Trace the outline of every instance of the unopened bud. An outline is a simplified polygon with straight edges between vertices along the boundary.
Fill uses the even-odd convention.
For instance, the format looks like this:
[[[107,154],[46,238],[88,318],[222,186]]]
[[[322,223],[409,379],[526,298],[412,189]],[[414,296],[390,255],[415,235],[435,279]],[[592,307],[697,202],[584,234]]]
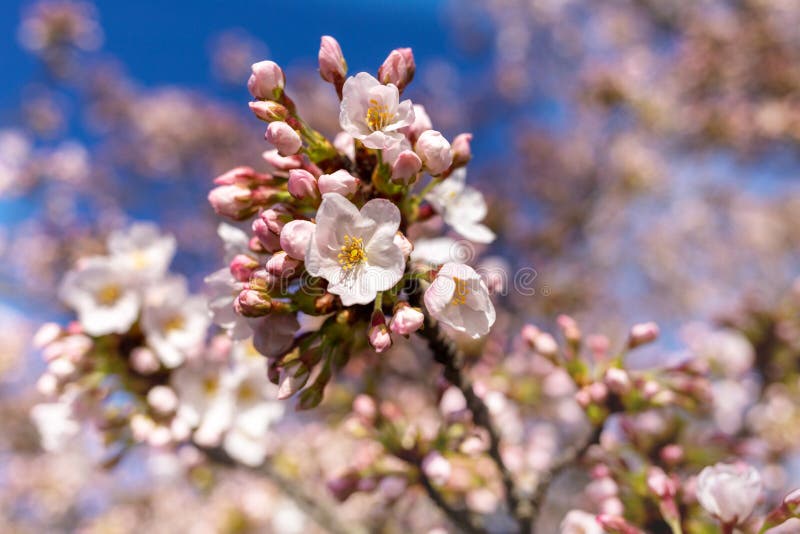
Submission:
[[[238,282],[247,282],[251,277],[253,272],[259,268],[259,262],[250,256],[243,254],[237,254],[231,261],[229,267],[231,273]]]
[[[292,258],[303,261],[311,239],[315,230],[316,225],[310,221],[300,220],[295,220],[286,224],[281,232],[280,239],[281,248]]]
[[[270,296],[265,293],[250,289],[246,289],[241,291],[234,304],[236,311],[240,314],[246,317],[260,317],[269,314],[272,308]]]
[[[147,401],[153,410],[162,415],[167,415],[174,412],[177,408],[179,403],[177,396],[170,386],[160,385],[156,385],[147,392]]]
[[[474,136],[470,133],[462,133],[455,137],[452,144],[453,160],[453,167],[456,168],[464,166],[472,159],[471,145],[471,141]]]
[[[262,61],[252,64],[252,74],[248,81],[248,89],[255,98],[269,100],[280,98],[285,82],[285,76],[282,70],[275,62],[269,61]]]
[[[281,368],[279,378],[277,397],[280,400],[284,400],[290,397],[296,392],[300,390],[306,383],[310,375],[310,370],[306,365],[302,363],[292,368]]]
[[[295,198],[299,200],[304,200],[306,199],[314,201],[318,200],[320,196],[320,192],[318,188],[317,180],[309,171],[302,169],[294,169],[289,172],[289,177],[287,187],[290,194]]]
[[[370,344],[376,352],[380,353],[389,348],[392,344],[391,336],[386,326],[384,314],[377,310],[372,317],[371,326],[368,335]]]
[[[146,347],[137,347],[130,353],[130,364],[133,370],[142,375],[149,375],[154,373],[159,370],[161,364],[158,358],[152,350]]]
[[[331,174],[323,174],[319,177],[317,185],[321,194],[332,193],[337,193],[348,198],[357,192],[359,185],[359,180],[344,169],[340,169]]]
[[[391,178],[392,182],[400,184],[409,185],[413,184],[417,179],[418,175],[422,168],[422,161],[416,153],[410,150],[405,150],[400,152],[392,167],[392,173]]]
[[[653,322],[635,324],[631,329],[629,336],[628,347],[632,349],[641,345],[649,343],[657,339],[659,332],[659,328],[657,324]]]
[[[412,81],[415,73],[415,62],[411,48],[400,48],[392,51],[380,67],[378,73],[378,78],[382,84],[395,84],[401,93],[405,87]]]
[[[290,276],[296,272],[300,262],[297,260],[289,257],[285,251],[279,251],[274,253],[266,263],[266,271],[277,277]]]
[[[278,170],[286,171],[302,167],[303,163],[302,157],[298,155],[294,155],[285,157],[280,155],[276,149],[268,150],[262,153],[263,159],[271,166]]]
[[[326,81],[335,85],[338,93],[341,93],[341,89],[344,83],[347,72],[347,65],[340,46],[336,39],[330,36],[322,36],[318,55],[320,74],[321,78]]]
[[[417,308],[411,307],[408,303],[402,302],[395,307],[390,324],[390,331],[399,335],[407,336],[416,331],[421,327],[424,321],[424,314]]]
[[[428,130],[421,133],[415,145],[415,151],[420,158],[425,168],[429,171],[432,176],[440,175],[450,167],[452,163],[452,156],[450,144],[447,140],[440,132],[433,130]]]
[[[281,156],[290,156],[296,154],[302,146],[302,140],[299,134],[288,124],[282,121],[274,121],[269,124],[265,134],[265,139],[270,143],[275,146]]]
[[[447,483],[451,476],[452,472],[452,468],[449,461],[437,451],[433,451],[425,456],[421,463],[421,467],[426,476],[437,485],[443,485]]]
[[[213,188],[208,195],[208,200],[215,212],[219,215],[227,217],[236,220],[242,220],[248,218],[257,211],[258,207],[254,204],[252,190],[248,188],[237,185],[224,185]]]
[[[400,131],[405,134],[411,143],[415,142],[423,132],[432,129],[432,123],[424,107],[419,104],[413,104],[414,114],[414,122],[410,125],[401,129]]]
[[[276,204],[261,212],[259,217],[264,223],[269,231],[277,235],[279,235],[284,225],[293,219],[291,212],[285,204]]]
[[[260,185],[264,185],[272,183],[272,177],[268,174],[256,172],[253,168],[245,166],[241,166],[232,169],[215,178],[214,185],[237,185],[250,188]]]
[[[262,217],[254,219],[251,227],[254,234],[254,238],[262,249],[267,252],[272,253],[281,249],[279,238],[279,235],[271,231],[267,223]],[[251,251],[253,248],[251,244]]]
[[[611,391],[619,395],[627,394],[631,389],[632,386],[630,378],[628,374],[624,369],[616,368],[610,368],[605,372],[604,381],[605,383]]]
[[[258,100],[249,103],[250,110],[261,120],[268,122],[281,121],[285,121],[289,115],[288,109],[283,105],[273,101]]]

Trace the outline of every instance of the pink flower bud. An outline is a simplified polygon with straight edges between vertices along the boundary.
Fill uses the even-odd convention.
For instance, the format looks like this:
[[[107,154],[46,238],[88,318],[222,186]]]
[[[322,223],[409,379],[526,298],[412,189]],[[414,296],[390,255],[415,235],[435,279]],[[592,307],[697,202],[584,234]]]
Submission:
[[[534,345],[534,349],[540,354],[546,357],[554,357],[558,352],[558,344],[552,335],[541,331],[535,338]]]
[[[320,196],[316,178],[309,172],[303,169],[294,169],[289,172],[289,177],[287,186],[290,194],[298,200],[302,200],[307,199],[317,201]]]
[[[653,322],[635,324],[630,331],[628,345],[631,349],[653,341],[659,336],[659,328],[657,324]]]
[[[248,281],[255,270],[259,268],[259,262],[248,255],[242,254],[238,254],[231,260],[229,267],[231,273],[237,281],[244,282]]]
[[[410,255],[413,250],[413,245],[402,233],[398,231],[395,235],[393,239],[393,243],[402,251],[404,258],[408,259]]]
[[[254,236],[265,251],[271,253],[280,250],[279,234],[272,232],[269,227],[267,222],[261,217],[254,219],[252,226],[252,230],[255,235]]]
[[[677,485],[675,481],[666,475],[666,473],[660,468],[656,466],[652,466],[648,469],[646,480],[649,490],[659,498],[671,498],[675,496],[677,492]]]
[[[265,134],[265,139],[276,147],[280,155],[285,156],[290,156],[296,154],[302,146],[302,140],[297,132],[288,124],[282,121],[276,121],[269,124]]]
[[[597,516],[597,521],[603,529],[611,534],[641,534],[642,531],[631,525],[623,518],[616,515],[602,514]]]
[[[271,61],[262,61],[252,64],[252,74],[248,81],[248,89],[255,98],[268,100],[278,98],[282,91],[285,84],[285,76],[281,68],[275,63]]]
[[[353,412],[365,421],[373,421],[377,412],[377,408],[373,399],[367,395],[359,394],[353,401]]]
[[[453,158],[453,167],[461,167],[466,165],[470,161],[472,156],[470,143],[473,137],[472,133],[462,133],[455,137],[452,144]]]
[[[630,378],[628,374],[625,370],[617,368],[610,368],[605,372],[604,381],[605,383],[611,391],[622,396],[631,390],[632,386]]]
[[[399,303],[395,309],[390,324],[390,330],[395,334],[407,336],[419,329],[422,325],[424,321],[424,314],[417,308],[412,307],[406,303]]]
[[[360,478],[358,474],[354,473],[348,473],[341,476],[331,479],[326,482],[326,486],[336,500],[343,502],[354,493],[357,489]]]
[[[241,220],[250,216],[256,212],[258,208],[253,202],[253,194],[251,189],[237,185],[225,185],[216,187],[209,192],[208,200],[215,212],[219,215],[227,217],[236,220]]]
[[[45,396],[50,397],[54,396],[58,391],[59,381],[55,375],[45,372],[39,378],[36,382],[36,388],[39,393]]]
[[[170,387],[163,385],[156,385],[147,392],[147,401],[153,410],[162,415],[166,415],[172,413],[177,409],[179,402],[176,394]]]
[[[285,121],[289,114],[289,112],[287,108],[281,104],[271,101],[258,100],[249,103],[250,110],[261,120],[268,122],[279,121]]]
[[[272,179],[271,175],[257,172],[251,167],[241,166],[228,171],[214,179],[214,185],[237,185],[250,188],[260,185],[264,185],[272,183]]]
[[[684,452],[683,448],[679,445],[675,444],[668,444],[662,448],[659,454],[662,461],[666,464],[671,465],[675,465],[682,461],[684,457]]]
[[[160,362],[158,358],[152,350],[146,347],[137,347],[131,352],[130,359],[130,364],[133,370],[142,375],[149,375],[154,373],[160,369]]]
[[[416,153],[410,150],[405,150],[400,152],[392,167],[392,171],[391,180],[396,183],[401,183],[405,185],[410,185],[415,182],[422,167],[422,161]]]
[[[345,170],[341,169],[331,174],[322,174],[318,180],[318,186],[321,194],[332,193],[337,193],[347,197],[352,196],[358,189],[360,181]]]
[[[286,224],[280,234],[280,241],[281,247],[290,257],[304,262],[306,252],[315,230],[315,224],[309,221],[301,220],[295,220]]]
[[[277,277],[290,276],[296,272],[299,264],[299,261],[289,257],[285,251],[278,251],[271,256],[269,260],[267,260],[266,267],[267,272]]]
[[[452,473],[452,468],[449,461],[436,450],[427,454],[422,460],[421,465],[423,471],[435,484],[440,485],[446,484],[450,478]]]
[[[339,43],[332,36],[322,36],[321,43],[318,55],[320,74],[322,79],[337,86],[337,91],[341,91],[347,72],[347,64],[345,60]]]
[[[279,235],[284,225],[293,219],[290,209],[285,204],[275,204],[261,213],[259,217],[264,223],[269,231],[277,235]]]
[[[400,131],[405,134],[409,141],[413,144],[423,132],[432,128],[432,123],[423,105],[415,104],[413,105],[414,113],[414,121],[411,125],[401,129]]]
[[[287,171],[293,169],[302,167],[303,163],[301,156],[296,155],[285,157],[280,155],[276,149],[263,152],[262,156],[265,161],[274,168],[278,170]]]
[[[249,289],[242,290],[234,303],[235,310],[240,314],[246,317],[261,317],[270,313],[272,309],[272,304],[269,295],[260,291]]]
[[[386,84],[395,84],[401,93],[405,87],[412,81],[415,73],[415,62],[411,48],[400,48],[392,51],[383,63],[378,72],[378,77],[381,83]]]
[[[371,326],[368,335],[369,341],[374,350],[379,353],[383,352],[392,345],[391,337],[385,323],[385,318],[380,311],[376,311],[372,317]]]
[[[425,130],[419,137],[415,146],[415,151],[419,156],[426,169],[433,175],[440,175],[452,165],[452,156],[450,144],[447,140],[440,132],[433,130]]]

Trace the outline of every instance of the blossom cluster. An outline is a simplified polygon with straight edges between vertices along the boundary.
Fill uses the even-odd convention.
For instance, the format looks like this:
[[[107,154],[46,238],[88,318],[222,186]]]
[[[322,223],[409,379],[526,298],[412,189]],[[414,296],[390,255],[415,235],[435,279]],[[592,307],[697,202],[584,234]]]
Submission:
[[[260,464],[267,453],[266,430],[284,414],[281,404],[274,401],[275,389],[264,377],[262,360],[247,342],[232,343],[223,335],[207,340],[210,320],[205,296],[190,294],[186,279],[167,271],[175,250],[175,240],[150,223],[136,223],[124,230],[110,233],[106,255],[83,258],[62,280],[58,296],[78,317],[64,329],[52,322],[41,327],[35,339],[48,366],[37,382],[38,390],[50,399],[33,407],[32,414],[46,450],[59,450],[78,434],[84,422],[99,433],[111,454],[119,454],[132,444],[146,443],[158,449],[194,451],[222,447],[232,457],[245,464]]]
[[[334,368],[340,368],[355,349],[367,342],[379,353],[391,347],[394,336],[407,336],[436,322],[451,330],[475,338],[488,334],[496,316],[486,283],[470,265],[446,260],[452,239],[421,249],[433,253],[415,253],[415,245],[429,243],[430,227],[444,223],[463,239],[476,243],[491,243],[495,234],[482,223],[488,209],[481,192],[467,185],[465,166],[471,158],[470,134],[461,134],[450,142],[434,128],[424,108],[400,97],[414,76],[415,64],[411,49],[396,49],[388,56],[375,77],[365,71],[347,78],[347,65],[336,39],[324,36],[319,51],[320,76],[333,85],[340,98],[340,131],[332,142],[306,123],[285,90],[285,74],[274,61],[255,62],[247,87],[255,100],[249,105],[256,117],[268,123],[264,138],[275,148],[264,152],[264,168],[238,167],[218,176],[208,198],[216,213],[234,221],[250,221],[249,233],[229,225],[220,228],[228,253],[228,266],[209,277],[215,321],[239,339],[253,334],[255,347],[268,358],[270,378],[280,385],[281,397],[289,397],[315,378],[299,397],[301,408],[317,405]],[[300,322],[315,324],[301,328]]]

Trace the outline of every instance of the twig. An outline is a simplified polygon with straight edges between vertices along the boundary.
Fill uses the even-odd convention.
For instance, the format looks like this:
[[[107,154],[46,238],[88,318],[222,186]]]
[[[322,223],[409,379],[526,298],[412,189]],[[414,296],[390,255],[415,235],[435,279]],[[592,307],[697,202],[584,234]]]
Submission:
[[[218,447],[211,449],[203,449],[207,456],[216,463],[224,466],[248,469],[262,476],[270,481],[282,492],[287,496],[307,515],[321,528],[332,534],[366,534],[367,530],[358,526],[342,523],[338,518],[336,513],[330,506],[311,494],[299,484],[277,471],[269,461],[258,467],[250,467],[239,464]]]
[[[447,517],[459,530],[469,534],[483,534],[487,533],[477,518],[467,510],[453,508],[445,499],[426,474],[419,463],[415,464],[417,469],[419,480],[426,492],[428,496]]]
[[[530,499],[531,513],[531,522],[530,527],[533,528],[533,521],[537,517],[552,482],[567,468],[583,456],[590,446],[599,443],[599,439],[601,434],[603,425],[593,425],[592,430],[583,440],[568,447],[550,469],[543,473]]]
[[[473,420],[476,425],[486,430],[489,436],[489,454],[500,472],[505,492],[507,505],[518,525],[520,534],[526,533],[531,521],[531,509],[528,501],[521,498],[517,491],[512,475],[503,460],[500,451],[500,437],[492,421],[487,407],[483,401],[475,392],[469,379],[462,366],[462,356],[455,346],[440,330],[435,322],[426,316],[424,328],[419,331],[420,335],[425,338],[433,354],[434,360],[444,366],[444,375],[447,380],[461,391],[473,416]]]

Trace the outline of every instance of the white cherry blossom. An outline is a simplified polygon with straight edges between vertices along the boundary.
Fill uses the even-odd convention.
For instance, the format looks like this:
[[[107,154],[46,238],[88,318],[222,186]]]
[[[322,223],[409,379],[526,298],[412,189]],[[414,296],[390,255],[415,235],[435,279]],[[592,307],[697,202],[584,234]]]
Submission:
[[[495,235],[488,227],[481,223],[487,213],[487,205],[482,193],[476,189],[466,185],[466,169],[460,168],[453,172],[450,177],[438,184],[426,195],[426,199],[441,216],[448,225],[460,235],[469,240],[478,243],[490,243],[495,239]]]
[[[133,284],[129,272],[115,260],[110,257],[90,257],[82,262],[77,269],[68,271],[62,280],[59,289],[59,296],[62,301],[77,312],[79,321],[87,334],[94,336],[127,332],[136,320],[140,309],[140,296]]]
[[[167,368],[174,368],[183,363],[187,357],[194,356],[204,344],[206,332],[210,321],[207,302],[203,296],[189,295],[186,286],[185,280],[181,278],[171,278],[149,290],[142,314],[142,328],[147,338],[148,344]]]
[[[405,137],[399,130],[414,123],[414,109],[410,100],[399,101],[399,89],[393,84],[382,85],[377,79],[362,71],[355,76],[348,78],[343,87],[340,117],[340,124],[343,130],[354,138],[360,140],[366,147],[374,149],[384,149],[402,141]]]
[[[371,303],[378,293],[394,286],[402,277],[405,267],[405,261],[402,250],[393,240],[401,220],[399,209],[390,201],[383,199],[374,199],[366,203],[360,210],[346,198],[336,193],[325,194],[317,214],[315,231],[308,248],[305,261],[307,271],[312,275],[322,277],[328,281],[328,291],[341,297],[342,303],[346,306]]]
[[[427,310],[435,319],[457,331],[465,333],[474,338],[478,338],[488,333],[496,318],[496,312],[490,299],[488,290],[484,282],[475,270],[466,265],[455,263],[447,263],[439,271],[436,278],[424,294],[424,300]]]
[[[743,523],[751,514],[762,492],[762,481],[758,472],[753,466],[718,463],[713,466],[706,467],[700,473],[697,480],[697,499],[704,509],[724,524],[735,525]]]
[[[155,224],[146,222],[138,222],[125,229],[112,232],[108,240],[108,249],[111,256],[125,269],[130,271],[132,278],[141,283],[157,280],[166,274],[175,252],[176,241],[173,236],[161,233]]]

